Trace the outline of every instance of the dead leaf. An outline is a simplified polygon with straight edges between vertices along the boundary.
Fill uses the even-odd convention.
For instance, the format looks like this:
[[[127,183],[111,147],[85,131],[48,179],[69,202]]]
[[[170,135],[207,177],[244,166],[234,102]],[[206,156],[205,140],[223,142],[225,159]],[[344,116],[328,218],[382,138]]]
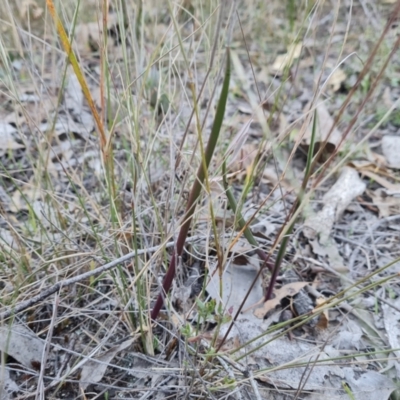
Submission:
[[[300,57],[302,48],[302,42],[294,44],[289,45],[285,54],[279,55],[276,58],[271,68],[271,73],[278,75],[282,75],[284,73],[285,69],[289,67],[293,64],[294,60]]]
[[[320,329],[327,329],[329,324],[329,314],[328,310],[324,310],[319,316],[318,321],[316,327]],[[323,297],[320,297],[316,299],[316,306],[318,307],[320,305],[325,303],[327,299]]]
[[[344,377],[344,373],[339,365],[324,365],[321,361],[330,357],[313,344],[300,340],[290,340],[285,337],[275,338],[271,333],[270,335],[265,333],[266,328],[263,320],[258,319],[254,321],[244,319],[236,321],[228,336],[228,340],[232,340],[238,337],[238,345],[244,348],[237,353],[242,355],[247,353],[247,359],[249,363],[256,363],[260,371],[257,375],[257,379],[272,385],[278,388],[292,388],[297,389],[301,384],[304,390],[314,390],[318,391],[326,385],[332,390],[335,386],[331,384],[330,377],[333,375],[338,375]],[[285,365],[289,366],[292,363],[299,364],[303,362],[308,366],[317,357],[321,363],[308,375],[306,381],[303,377],[308,367],[298,367],[294,365],[284,369],[270,367]],[[221,338],[225,335],[228,324],[221,326],[219,337]]]
[[[218,272],[215,269],[210,271],[210,277],[206,289],[211,298],[215,299],[217,304],[222,304],[229,314],[234,315],[238,310],[259,270],[259,259],[256,255],[251,257],[251,261],[245,265],[236,265],[232,263],[228,263],[228,265],[222,276],[222,297],[220,291],[220,281]],[[263,298],[263,292],[261,275],[259,276],[246,301],[243,308],[245,310],[257,303]],[[251,313],[245,315],[250,318]]]
[[[136,339],[132,338],[118,345],[112,347],[108,350],[99,356],[95,359],[91,359],[86,362],[83,367],[81,372],[80,383],[81,386],[84,390],[90,384],[96,383],[100,381],[103,377],[106,370],[112,360],[118,353],[127,348],[132,344],[133,344]]]
[[[14,398],[13,393],[19,392],[19,388],[17,384],[12,380],[10,376],[9,370],[6,365],[5,367],[1,369],[0,378],[0,400],[10,400]]]
[[[35,201],[40,200],[41,196],[41,192],[34,187],[33,184],[26,184],[26,185],[13,193],[12,197],[12,201],[10,205],[10,211],[15,213],[22,210],[29,211],[31,208],[31,204]]]
[[[330,87],[333,92],[335,92],[339,90],[342,84],[346,79],[347,77],[344,71],[340,68],[336,68],[329,78],[327,84]]]
[[[75,31],[75,39],[74,43],[77,47],[78,50],[81,55],[86,55],[92,52],[99,50],[102,38],[103,32],[103,22],[100,18],[99,21],[95,22],[83,23],[77,24]],[[108,13],[107,24],[107,30],[109,31],[116,28],[118,24],[118,17],[116,13]],[[109,46],[113,47],[112,40],[108,41]]]
[[[323,197],[322,202],[324,205],[323,209],[314,216],[306,219],[305,226],[310,229],[305,229],[304,233],[309,238],[315,238],[319,233],[324,238],[328,237],[335,221],[337,221],[353,199],[363,193],[367,185],[360,179],[356,170],[352,168],[344,167],[337,181]]]
[[[387,190],[383,188],[379,188],[374,191],[368,191],[368,195],[372,198],[373,204],[377,206],[379,210],[379,215],[382,217],[388,217],[388,216],[400,214],[400,190],[397,192],[392,192]]]
[[[393,168],[400,169],[400,136],[389,135],[385,135],[382,139],[382,152],[386,159],[388,165]]]
[[[351,368],[332,362],[332,357],[327,351],[321,350],[320,346],[301,340],[290,340],[285,337],[276,338],[274,334],[265,333],[268,327],[264,320],[252,320],[244,318],[237,320],[227,336],[227,341],[232,343],[230,351],[241,347],[234,356],[246,356],[247,362],[257,364],[260,372],[255,372],[257,379],[272,385],[276,388],[289,389],[287,388],[297,389],[301,386],[303,390],[315,391],[313,400],[322,398],[333,399],[344,399],[347,395],[342,386],[343,382],[348,383],[356,400],[371,400],[380,399],[387,400],[395,386],[390,379],[381,374],[354,366]],[[225,324],[220,327],[218,338],[224,337],[230,324]],[[318,359],[318,367],[311,370],[309,366],[314,365],[313,361]],[[275,368],[284,365],[288,368]],[[308,379],[303,379],[306,373]]]
[[[382,304],[382,307],[384,319],[384,324],[389,343],[392,349],[400,349],[400,316],[398,312],[387,304]],[[392,352],[396,356],[395,364],[397,375],[400,376],[400,364],[398,360],[400,357],[400,350],[396,350]],[[393,305],[400,308],[400,301],[398,297],[397,299],[393,301]]]
[[[30,18],[36,19],[40,18],[43,14],[43,8],[38,5],[34,0],[24,0],[20,6],[19,11],[20,16],[21,20],[26,21]]]
[[[374,400],[378,399],[383,400],[388,400],[392,392],[397,389],[392,380],[385,376],[374,371],[364,371],[359,374],[350,368],[344,368],[345,375],[345,380],[354,396],[355,400]]]
[[[285,297],[292,297],[298,293],[301,289],[308,285],[308,282],[293,282],[283,286],[279,289],[275,290],[274,293],[275,297],[272,299],[264,303],[262,307],[258,308],[254,311],[254,315],[258,318],[263,319],[270,311],[275,309]]]
[[[24,145],[17,142],[15,136],[14,138],[14,134],[18,132],[16,128],[9,124],[8,123],[0,122],[0,157],[6,154],[9,150],[13,150],[22,148],[26,147]]]
[[[29,329],[22,325],[15,325],[11,326],[6,326],[0,327],[0,350],[5,353],[11,356],[24,366],[31,368],[38,363],[40,365],[44,348],[44,343]]]
[[[304,224],[305,226],[303,230],[304,235],[309,239],[314,251],[319,254],[328,256],[331,263],[331,267],[339,271],[343,271],[344,264],[340,256],[334,241],[330,239],[330,235],[334,222],[339,219],[352,200],[364,192],[366,185],[360,178],[356,170],[346,166],[341,173],[337,181],[327,193],[323,197],[322,202],[324,205],[321,211],[312,216],[307,218]]]
[[[262,237],[266,239],[270,238],[278,229],[278,226],[271,221],[270,218],[267,217],[265,218],[258,219],[258,221],[250,226],[252,233]]]
[[[359,350],[365,347],[365,345],[362,340],[363,332],[361,328],[358,323],[351,320],[349,320],[342,329],[340,329],[335,335],[332,344],[335,349],[340,350]]]
[[[390,176],[390,174],[386,172],[383,168],[380,168],[374,164],[370,162],[361,162],[353,161],[348,165],[353,167],[363,175],[374,180],[377,183],[387,189],[393,192],[397,192],[400,191],[400,184],[395,184],[385,179],[382,175]]]
[[[324,152],[331,153],[335,150],[340,143],[342,139],[342,134],[336,127],[332,128],[334,121],[326,107],[325,102],[320,102],[315,108],[317,117],[315,145],[315,155],[319,150],[320,146],[322,146],[326,142]],[[312,119],[303,138],[302,144],[302,148],[307,152],[311,141],[313,126]],[[310,112],[311,102],[305,107],[305,112]]]

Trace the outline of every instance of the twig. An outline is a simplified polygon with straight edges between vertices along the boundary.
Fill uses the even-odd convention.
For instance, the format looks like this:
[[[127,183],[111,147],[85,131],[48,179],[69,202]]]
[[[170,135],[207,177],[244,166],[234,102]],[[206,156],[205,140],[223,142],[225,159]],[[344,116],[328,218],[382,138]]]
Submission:
[[[222,366],[228,374],[228,375],[236,384],[236,379],[234,374],[232,370],[226,362],[222,358],[218,358],[218,359]],[[237,400],[242,400],[243,398],[243,397],[240,391],[240,388],[237,388],[237,390],[230,394],[233,395],[234,395]]]
[[[257,400],[262,400],[262,398],[259,392],[257,384],[254,378],[253,374],[251,370],[248,371],[250,383],[253,389],[254,395],[255,395]]]
[[[58,291],[63,287],[69,286],[94,276],[98,275],[115,267],[120,264],[133,258],[138,255],[155,252],[163,248],[170,248],[175,245],[175,241],[172,241],[165,244],[131,252],[113,261],[88,272],[75,276],[72,278],[61,281],[44,290],[39,294],[10,308],[6,311],[0,313],[0,320],[6,319],[38,303]],[[185,243],[193,242],[203,237],[198,235],[186,239]]]
[[[262,400],[253,374],[251,370],[248,369],[243,367],[237,362],[232,360],[228,357],[221,355],[217,356],[218,362],[219,361],[226,371],[230,372],[229,371],[227,364],[229,364],[236,369],[241,372],[244,376],[244,377],[248,378],[253,389],[253,390],[256,400]],[[230,374],[229,372],[230,378],[233,373],[232,371]],[[236,380],[233,374],[233,378]]]
[[[53,311],[51,320],[43,352],[41,362],[40,370],[40,374],[38,380],[36,395],[36,399],[45,399],[44,395],[47,388],[44,387],[44,379],[45,369],[47,362],[49,354],[51,341],[53,336],[55,323],[59,304],[59,298],[56,293],[53,305]]]

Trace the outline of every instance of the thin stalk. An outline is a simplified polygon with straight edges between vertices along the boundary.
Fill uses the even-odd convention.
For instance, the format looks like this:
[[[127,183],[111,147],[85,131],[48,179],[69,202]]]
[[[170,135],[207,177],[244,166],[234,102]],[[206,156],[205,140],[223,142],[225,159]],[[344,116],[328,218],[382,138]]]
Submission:
[[[155,321],[164,302],[164,296],[169,292],[175,273],[177,260],[182,254],[185,242],[190,228],[197,202],[199,198],[204,180],[212,157],[215,149],[220,132],[225,112],[226,104],[228,95],[230,78],[230,57],[229,48],[227,48],[227,52],[226,71],[214,121],[209,140],[205,151],[204,158],[198,169],[197,176],[193,184],[182,225],[177,239],[176,248],[173,253],[168,270],[165,276],[162,289],[158,296],[157,300],[151,313],[151,319]]]
[[[307,186],[311,174],[312,168],[312,161],[315,147],[315,143],[317,124],[317,114],[315,110],[312,130],[310,143],[308,151],[307,160],[304,177],[300,191],[289,215],[292,216],[300,206],[303,199],[303,195]],[[288,230],[286,234],[283,238],[278,253],[275,264],[268,287],[265,297],[265,302],[272,298],[271,297],[284,255],[286,254],[286,250],[290,235],[293,230],[296,220],[297,219],[293,219]],[[286,224],[284,224],[281,229],[282,230]]]
[[[238,209],[237,203],[232,192],[229,187],[228,182],[226,178],[227,175],[226,170],[226,162],[224,162],[222,166],[223,176],[223,183],[229,205],[235,215],[236,222],[239,228],[242,230],[245,237],[250,244],[254,246],[257,254],[264,262],[267,267],[271,270],[273,269],[273,265],[269,261],[269,256],[262,250],[261,250],[259,245],[248,226],[248,222],[245,221],[241,213]]]

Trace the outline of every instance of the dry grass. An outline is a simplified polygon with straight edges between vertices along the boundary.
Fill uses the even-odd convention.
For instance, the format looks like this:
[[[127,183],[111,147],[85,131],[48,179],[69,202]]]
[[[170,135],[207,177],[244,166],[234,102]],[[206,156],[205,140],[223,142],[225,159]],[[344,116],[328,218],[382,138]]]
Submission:
[[[317,2],[266,2],[257,0],[233,3],[190,1],[162,4],[156,1],[112,1],[108,13],[108,32],[102,32],[101,5],[96,1],[69,1],[55,5],[68,34],[75,32],[74,47],[106,133],[106,144],[101,143],[92,115],[65,57],[45,2],[5,1],[0,6],[0,119],[13,128],[12,138],[0,148],[1,209],[0,232],[0,305],[7,312],[57,284],[55,293],[2,321],[2,325],[23,324],[49,345],[39,365],[25,366],[22,374],[19,360],[7,359],[11,377],[19,386],[18,398],[158,398],[157,392],[169,398],[299,398],[294,389],[277,388],[264,371],[252,370],[256,361],[238,364],[243,354],[229,347],[230,352],[214,354],[220,342],[211,328],[232,317],[205,298],[205,277],[222,259],[228,264],[235,257],[232,247],[239,237],[234,215],[227,206],[222,181],[222,162],[227,159],[230,183],[243,216],[267,228],[257,236],[261,248],[275,260],[280,243],[278,229],[295,223],[283,261],[284,270],[291,262],[306,281],[319,280],[328,297],[344,291],[337,302],[375,300],[377,309],[384,304],[386,292],[398,298],[397,272],[385,276],[388,263],[399,257],[397,213],[380,220],[375,205],[365,197],[354,202],[332,231],[350,274],[325,274],[330,261],[313,253],[303,232],[305,216],[316,208],[346,163],[375,158],[374,143],[396,126],[396,115],[378,108],[399,90],[398,55],[383,68],[398,38],[391,26],[371,63],[367,59],[380,38],[392,6],[359,2],[351,5]],[[202,160],[222,82],[226,44],[232,49],[232,80],[221,138],[209,171],[185,253],[181,259],[167,310],[154,322],[148,317],[160,288],[198,166]],[[334,126],[345,135],[328,164],[315,164],[304,193],[300,191],[308,152],[301,139],[314,115],[305,108],[309,101],[324,102],[330,115],[337,120]],[[106,374],[95,384],[84,386],[80,381],[87,358],[96,359],[89,379],[101,363],[108,365]],[[278,55],[301,42],[301,54],[289,68],[271,70]],[[342,324],[333,322],[325,336],[308,331],[306,340],[315,340],[321,352]],[[100,273],[84,274],[131,253],[130,259]],[[291,323],[310,321],[293,317],[275,327],[297,334]],[[340,69],[346,76],[337,89],[328,78]],[[386,181],[398,186],[398,171],[386,168]],[[382,351],[384,342],[373,337],[369,324],[363,333]],[[370,174],[360,172],[371,191],[375,187]],[[382,370],[388,364],[386,352],[379,362]],[[300,196],[301,208],[288,213]],[[336,315],[341,313],[333,302],[327,306]],[[275,369],[295,366],[285,361]],[[261,346],[271,341],[268,335]],[[361,75],[360,85],[352,91]]]

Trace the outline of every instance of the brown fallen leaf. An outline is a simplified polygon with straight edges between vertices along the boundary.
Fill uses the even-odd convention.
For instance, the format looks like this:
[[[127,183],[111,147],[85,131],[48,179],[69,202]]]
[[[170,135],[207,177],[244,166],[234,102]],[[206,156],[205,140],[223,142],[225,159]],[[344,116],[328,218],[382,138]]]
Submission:
[[[263,319],[267,313],[276,308],[284,298],[288,297],[292,297],[297,294],[300,290],[309,284],[308,282],[293,282],[283,286],[279,289],[274,292],[275,297],[272,299],[264,303],[262,307],[256,309],[253,313],[257,318]]]
[[[315,154],[319,151],[320,147],[325,144],[324,154],[330,154],[334,152],[342,139],[342,133],[335,127],[332,128],[334,121],[327,108],[324,102],[320,102],[315,109],[317,117],[315,147]],[[301,146],[305,152],[307,152],[311,141],[313,126],[312,119],[303,138]],[[310,112],[311,102],[305,108],[305,112]]]
[[[317,323],[316,327],[320,329],[327,329],[328,327],[329,321],[329,317],[328,310],[324,310],[320,315],[318,319],[318,323]],[[320,297],[316,299],[316,303],[317,307],[322,304],[326,302],[326,299],[322,297]]]

